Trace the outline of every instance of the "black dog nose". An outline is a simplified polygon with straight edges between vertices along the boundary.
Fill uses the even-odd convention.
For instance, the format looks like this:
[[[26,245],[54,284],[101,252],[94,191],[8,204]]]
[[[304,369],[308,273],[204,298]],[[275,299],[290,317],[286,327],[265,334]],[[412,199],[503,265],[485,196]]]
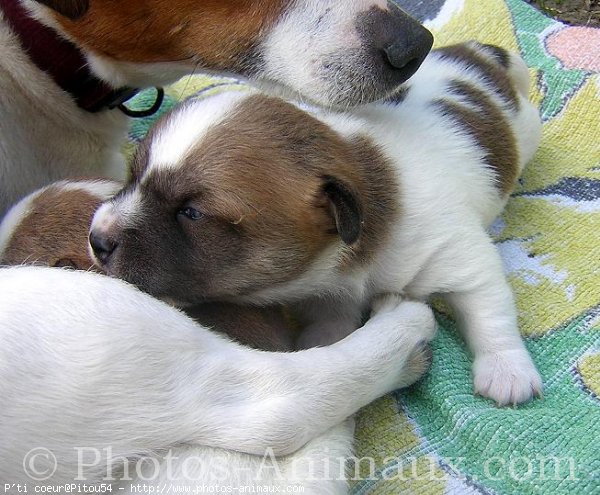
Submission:
[[[107,263],[110,257],[115,250],[118,245],[118,243],[108,237],[108,236],[100,234],[94,231],[92,231],[89,236],[89,242],[92,249],[97,259],[103,264]]]
[[[402,10],[392,2],[388,2],[388,11],[374,8],[367,12],[359,25],[359,29],[365,42],[376,52],[380,54],[383,65],[383,75],[391,83],[398,85],[409,79],[418,69],[432,48],[433,42],[433,35],[418,21]]]
[[[429,31],[424,28],[413,31],[406,31],[401,38],[396,40],[383,48],[386,59],[393,68],[404,73],[403,77],[407,80],[413,75],[420,66],[430,51],[433,43],[433,37]]]
[[[399,8],[393,3],[388,1],[389,16],[383,26],[383,40],[388,39],[382,48],[387,61],[397,72],[396,77],[401,82],[408,80],[418,69],[432,48],[433,42],[433,35],[418,21]]]

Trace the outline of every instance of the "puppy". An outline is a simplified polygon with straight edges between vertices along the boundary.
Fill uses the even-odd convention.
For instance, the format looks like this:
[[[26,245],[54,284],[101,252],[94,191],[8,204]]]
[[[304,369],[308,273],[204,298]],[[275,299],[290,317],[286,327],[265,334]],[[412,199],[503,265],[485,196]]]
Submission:
[[[139,493],[138,484],[155,487],[211,485],[215,487],[268,486],[283,492],[293,483],[300,483],[309,494],[345,493],[345,481],[324,471],[350,451],[351,425],[343,420],[379,396],[406,384],[405,368],[410,355],[434,335],[433,313],[421,303],[400,302],[396,296],[381,298],[374,307],[374,316],[359,330],[333,346],[290,353],[268,353],[241,346],[207,330],[177,310],[122,281],[91,272],[40,267],[0,268],[0,393],[4,402],[0,412],[0,477],[5,483],[26,484],[30,489],[74,483],[87,486],[110,485],[116,493]],[[316,459],[316,477],[311,473],[312,464],[301,461],[312,458]]]
[[[67,267],[80,270],[102,272],[95,264],[89,253],[88,236],[92,217],[98,207],[123,187],[121,183],[96,178],[96,180],[62,181],[33,192],[10,209],[0,227],[0,265],[31,265],[55,267]],[[200,324],[225,334],[242,344],[267,351],[293,351],[297,333],[284,314],[281,307],[262,308],[223,303],[197,305],[186,308],[186,312]]]
[[[432,35],[415,20],[386,0],[357,0],[349,3],[341,0],[267,0],[258,2],[249,0],[132,0],[121,2],[105,0],[0,0],[0,220],[10,205],[28,193],[55,180],[84,176],[124,177],[125,170],[119,149],[126,134],[127,119],[116,109],[140,88],[165,85],[186,74],[202,70],[236,73],[263,82],[271,88],[300,93],[306,98],[320,103],[344,105],[374,100],[385,95],[412,75],[431,47]]]
[[[0,226],[0,263],[11,264],[34,263],[38,265],[63,266],[86,270],[96,270],[88,254],[87,238],[92,216],[99,205],[119,189],[120,183],[95,180],[56,183],[32,194],[11,209]],[[218,481],[223,486],[247,486],[257,482],[284,487],[298,483],[311,493],[345,493],[347,489],[344,476],[338,475],[344,466],[342,460],[352,455],[353,424],[351,420],[341,423],[325,433],[315,438],[303,449],[285,459],[278,459],[273,467],[260,469],[265,459],[234,452],[224,453],[205,446],[176,447],[170,451],[175,460],[169,465],[157,456],[156,469],[142,471],[143,481],[157,483],[192,482],[207,486],[215,483],[206,467],[229,472],[229,476]],[[213,303],[186,308],[187,312],[200,324],[222,333],[251,347],[274,351],[292,351],[296,333],[278,308],[253,308],[224,303]],[[428,367],[429,357],[426,347],[418,344],[404,361],[403,373],[396,384],[406,386],[417,380]],[[426,327],[417,330],[417,334],[429,339],[432,332],[429,320],[420,320]],[[104,461],[88,462],[95,476],[100,476],[98,469],[108,464]],[[259,476],[261,472],[273,471],[275,466],[282,471],[278,474],[273,472],[261,480]],[[150,452],[165,448],[163,444],[149,445]],[[15,473],[6,470],[5,480],[14,480]],[[336,475],[330,480],[324,470],[327,466]],[[87,281],[79,285],[84,294],[88,294]],[[285,379],[275,368],[273,379]],[[194,470],[184,470],[192,462],[199,464]],[[129,490],[129,484],[123,482],[114,486]],[[117,345],[123,345],[123,336],[115,336]],[[222,377],[215,375],[212,379],[217,387]],[[164,345],[169,346],[170,335],[164,334]],[[81,339],[91,337],[81,328]],[[48,305],[49,318],[55,313]],[[138,428],[146,428],[141,419]],[[180,377],[186,384],[190,377]],[[228,393],[225,387],[222,391],[224,397]],[[40,272],[40,277],[44,280],[45,272]],[[196,332],[207,332],[199,327]],[[155,371],[151,368],[146,371],[151,374]],[[0,448],[0,461],[4,457]],[[101,382],[103,374],[96,377]],[[113,286],[108,282],[107,291]],[[123,297],[131,298],[126,292]]]
[[[129,186],[97,211],[89,237],[97,260],[108,273],[124,279],[157,296],[188,304],[205,300],[229,298],[255,304],[297,302],[305,325],[301,343],[306,347],[331,343],[355,329],[366,304],[376,294],[395,291],[420,300],[439,292],[453,306],[473,356],[474,391],[502,405],[520,403],[541,392],[542,381],[519,335],[514,301],[497,252],[485,229],[503,208],[521,170],[539,146],[541,125],[537,110],[528,100],[528,71],[522,59],[501,49],[473,42],[434,50],[405,88],[386,101],[345,112],[311,109],[255,92],[224,95],[207,111],[202,102],[189,101],[160,122],[138,149]]]

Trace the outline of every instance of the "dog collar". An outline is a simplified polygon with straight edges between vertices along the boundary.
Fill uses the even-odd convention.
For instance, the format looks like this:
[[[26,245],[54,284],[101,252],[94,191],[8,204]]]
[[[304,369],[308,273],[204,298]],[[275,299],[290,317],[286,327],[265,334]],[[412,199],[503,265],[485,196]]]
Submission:
[[[59,87],[72,96],[76,103],[81,109],[93,113],[118,107],[129,116],[144,116],[155,111],[160,107],[162,91],[157,91],[157,100],[151,109],[139,113],[128,109],[123,104],[137,93],[139,89],[125,87],[114,89],[91,73],[86,60],[81,51],[76,45],[60,36],[57,32],[34,19],[21,4],[20,0],[0,0],[0,8],[3,12],[6,20],[18,38],[22,46],[34,64],[49,75]]]

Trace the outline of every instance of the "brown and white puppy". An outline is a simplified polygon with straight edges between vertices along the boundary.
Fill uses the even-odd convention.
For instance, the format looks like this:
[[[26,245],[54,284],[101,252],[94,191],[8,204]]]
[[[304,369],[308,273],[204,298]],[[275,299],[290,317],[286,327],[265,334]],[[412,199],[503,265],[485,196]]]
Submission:
[[[131,95],[132,89],[162,85],[194,71],[233,72],[323,104],[349,105],[381,98],[412,75],[431,47],[432,35],[416,21],[387,0],[199,0],[0,0],[0,219],[11,204],[33,190],[56,180],[84,176],[124,177],[124,167],[119,148],[126,131],[127,119],[114,107]]]
[[[276,460],[277,464],[267,467],[272,461],[235,452],[225,452],[207,447],[178,446],[170,450],[172,458],[169,464],[153,459],[147,466],[159,466],[141,473],[130,467],[144,482],[204,485],[245,486],[257,483],[283,487],[298,483],[308,494],[345,494],[347,489],[343,474],[343,460],[352,454],[353,424],[351,420],[340,424],[313,440],[305,448],[286,458]],[[97,180],[56,183],[32,194],[11,209],[0,227],[0,264],[29,264],[72,267],[77,269],[92,270],[87,243],[88,229],[96,208],[120,187],[118,183]],[[257,349],[273,351],[293,351],[296,332],[279,308],[245,307],[228,303],[212,303],[187,308],[187,313],[203,326],[227,335],[237,341]],[[397,386],[406,386],[417,380],[426,370],[430,361],[429,349],[419,344],[406,361]],[[211,375],[211,367],[207,365],[203,377],[208,387],[221,391],[224,400],[228,400],[233,380],[218,373]],[[85,469],[95,469],[98,479],[116,482],[113,488],[127,494],[136,483],[130,479],[121,484],[115,479],[107,479],[98,468],[102,463],[86,461]],[[141,376],[151,376],[159,371],[149,356],[140,352],[140,359],[133,363]],[[273,367],[271,378],[264,381],[264,387],[277,401],[280,393],[272,389],[276,382],[285,380],[286,370]],[[104,302],[94,302],[101,319],[116,318],[123,327],[125,315],[103,313]],[[127,328],[123,328],[113,347],[133,345]],[[425,329],[416,328],[417,334],[432,337],[431,320],[420,320]],[[106,386],[101,372],[94,368],[95,391]],[[95,342],[95,351],[106,361],[109,345]],[[145,431],[147,418],[141,413],[132,432]],[[20,479],[15,471],[4,471],[0,466],[0,472],[8,476],[7,480]],[[76,289],[81,295],[89,293],[84,279]],[[94,341],[87,330],[78,328],[82,339]],[[166,448],[164,443],[149,444],[150,452]],[[229,474],[215,480],[207,466],[216,471]],[[112,373],[106,377],[106,382],[122,386]],[[22,443],[27,435],[16,430],[16,444]],[[68,448],[68,440],[53,432],[64,448]],[[47,273],[40,271],[38,280],[33,272],[34,285],[42,280]],[[170,336],[167,332],[161,346],[169,348]],[[214,349],[227,360],[227,349]],[[66,288],[54,287],[59,299]],[[264,356],[264,367],[268,372],[271,361]],[[192,377],[184,374],[178,378],[187,383]],[[172,378],[158,375],[159,384]],[[34,395],[33,400],[42,405],[45,400]],[[160,327],[162,318],[154,316],[155,324]],[[46,308],[46,318],[54,314],[51,308]],[[44,363],[47,358],[42,353],[36,357]],[[106,278],[106,291],[114,282]],[[84,315],[86,310],[79,308],[74,313]],[[339,400],[346,403],[348,398],[340,394]],[[5,324],[3,319],[0,323],[0,336]],[[344,368],[336,370],[341,377],[345,372]],[[25,409],[20,415],[27,416],[31,412]],[[178,437],[167,438],[168,445]],[[4,452],[0,441],[0,459]],[[234,449],[242,450],[242,445],[234,445]],[[57,338],[56,346],[65,345]],[[205,332],[204,328],[198,327],[197,333]],[[289,387],[284,393],[293,393]],[[185,420],[178,417],[174,423]],[[133,458],[140,457],[137,450]],[[133,385],[143,387],[143,383]]]
[[[103,272],[94,262],[89,252],[88,236],[92,218],[98,207],[113,196],[122,188],[122,184],[112,181],[98,179],[94,180],[64,181],[55,183],[29,195],[14,206],[0,224],[0,265],[26,265],[73,268],[79,270]],[[297,332],[279,306],[267,308],[251,307],[228,303],[199,304],[185,309],[186,313],[202,325],[224,334],[245,345],[261,350],[285,352],[294,350]]]
[[[502,404],[523,402],[541,391],[541,379],[520,337],[512,293],[503,273],[502,262],[485,229],[502,210],[523,166],[533,156],[540,139],[541,124],[536,108],[527,100],[529,75],[523,60],[500,49],[475,42],[434,50],[405,89],[389,100],[342,113],[307,108],[255,92],[224,95],[209,102],[188,101],[160,123],[138,150],[129,187],[97,211],[89,237],[97,259],[109,274],[126,279],[149,293],[188,304],[204,300],[232,298],[254,303],[299,302],[308,325],[301,338],[305,346],[333,342],[356,327],[365,306],[375,294],[395,291],[421,300],[434,293],[443,293],[456,311],[474,358],[473,368],[475,391]]]

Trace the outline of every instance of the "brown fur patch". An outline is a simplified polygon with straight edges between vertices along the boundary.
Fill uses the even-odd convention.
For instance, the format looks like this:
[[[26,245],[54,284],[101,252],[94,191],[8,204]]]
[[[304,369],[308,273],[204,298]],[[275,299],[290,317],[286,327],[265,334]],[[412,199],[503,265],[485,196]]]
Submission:
[[[345,145],[324,125],[283,101],[258,95],[247,98],[226,121],[212,128],[176,169],[151,171],[142,180],[143,197],[161,200],[168,198],[194,203],[209,219],[191,241],[200,249],[207,244],[209,231],[211,245],[201,257],[212,260],[202,278],[221,280],[219,291],[233,295],[242,287],[245,293],[276,283],[288,281],[298,276],[317,255],[336,240],[335,225],[322,190],[324,173],[344,175],[346,152]],[[226,277],[221,275],[241,257],[248,257],[247,269],[237,269]]]
[[[388,238],[390,226],[394,224],[401,211],[401,206],[399,202],[399,186],[392,167],[377,146],[367,137],[357,136],[350,143],[354,169],[353,185],[357,188],[362,206],[363,220],[362,233],[357,245],[348,247],[344,266],[350,266],[357,262],[364,264],[368,263],[377,251]]]
[[[123,1],[91,0],[89,8],[84,16],[74,21],[57,15],[57,20],[69,35],[85,48],[115,60],[131,62],[151,62],[188,61],[217,70],[243,70],[245,62],[262,35],[278,18],[287,4],[287,0],[263,0],[259,2],[252,0],[129,0]]]
[[[87,244],[88,234],[93,214],[103,200],[83,190],[72,190],[66,193],[59,188],[49,188],[38,196],[34,201],[30,212],[22,221],[12,236],[3,256],[2,262],[11,265],[19,265],[25,263],[31,263],[50,266],[67,266],[82,270],[97,270],[88,254]]]
[[[266,211],[271,215],[298,219],[293,231],[276,235],[284,241],[290,236],[300,236],[303,241],[305,253],[312,256],[339,237],[322,188],[330,176],[341,182],[356,199],[360,206],[361,224],[358,242],[346,248],[348,260],[367,262],[382,239],[398,209],[397,200],[398,188],[391,167],[378,149],[366,138],[358,136],[349,142],[341,138],[327,126],[305,112],[279,99],[258,95],[246,99],[231,118],[200,143],[202,149],[224,150],[230,143],[245,154],[232,162],[241,168],[227,173],[228,189],[235,192],[236,204],[240,193],[253,192],[248,202],[252,209],[241,212],[240,218],[257,219],[255,212]],[[222,170],[228,167],[222,162],[226,159],[224,155],[215,166]],[[255,165],[252,169],[244,168],[244,162]],[[272,131],[268,136],[263,133],[267,127]]]
[[[448,99],[440,99],[435,102],[436,107],[440,109],[443,114],[450,117],[482,147],[487,153],[487,164],[495,173],[498,183],[498,188],[502,194],[509,194],[514,187],[519,174],[517,145],[512,131],[502,112],[486,94],[476,87],[468,83],[460,81],[455,81],[450,84],[449,89],[452,94],[460,97],[474,109]]]
[[[101,272],[94,264],[88,254],[88,232],[94,213],[103,200],[83,190],[65,190],[59,187],[50,187],[35,199],[29,214],[24,218],[14,233],[1,262],[10,265],[19,265],[24,263],[71,268]],[[297,329],[283,308],[279,306],[260,308],[250,307],[227,303],[214,303],[195,306],[187,310],[187,314],[201,324],[222,333],[244,345],[267,351],[278,352],[293,351],[297,333]]]
[[[203,325],[222,333],[244,345],[265,351],[278,352],[294,351],[294,345],[297,335],[297,331],[282,307],[277,306],[264,308],[251,307],[225,303],[212,303],[199,305],[186,310],[187,314]]]
[[[325,125],[305,112],[282,100],[257,94],[246,99],[227,120],[211,130],[186,160],[188,172],[181,176],[181,181],[175,186],[180,192],[185,183],[196,184],[191,175],[198,174],[196,166],[202,167],[200,188],[209,189],[212,181],[217,181],[209,206],[218,215],[224,215],[232,224],[245,229],[251,235],[264,235],[263,224],[269,224],[269,242],[274,252],[292,252],[306,262],[339,238],[323,187],[331,177],[342,182],[360,203],[361,226],[358,242],[347,247],[347,260],[366,262],[380,243],[397,210],[397,187],[392,170],[381,153],[367,138],[357,137],[348,143]],[[290,240],[298,241],[299,250],[290,250]],[[260,228],[262,234],[253,231],[254,227]]]
[[[12,265],[19,265],[24,263],[71,268],[101,272],[94,264],[88,254],[88,232],[94,213],[103,200],[83,190],[64,190],[59,187],[50,187],[35,199],[29,214],[24,218],[13,234],[1,263]],[[295,326],[282,307],[278,306],[262,308],[247,307],[228,303],[202,304],[187,310],[188,315],[201,324],[226,335],[244,345],[267,351],[285,352],[293,350],[297,334]]]
[[[519,108],[519,102],[518,93],[514,87],[510,78],[501,62],[493,55],[490,52],[487,57],[484,53],[477,51],[472,44],[464,43],[441,48],[433,51],[441,55],[443,59],[447,59],[451,61],[461,63],[468,67],[476,69],[480,77],[490,85],[490,89],[497,93],[506,103],[508,107],[515,110]],[[482,50],[486,51],[490,48],[482,47]]]
[[[405,84],[399,88],[391,95],[385,99],[386,102],[391,103],[398,105],[404,102],[404,101],[408,95],[410,90],[409,86]]]
[[[501,65],[506,69],[510,69],[510,53],[505,49],[496,45],[487,44],[483,44],[482,48],[488,53]]]

